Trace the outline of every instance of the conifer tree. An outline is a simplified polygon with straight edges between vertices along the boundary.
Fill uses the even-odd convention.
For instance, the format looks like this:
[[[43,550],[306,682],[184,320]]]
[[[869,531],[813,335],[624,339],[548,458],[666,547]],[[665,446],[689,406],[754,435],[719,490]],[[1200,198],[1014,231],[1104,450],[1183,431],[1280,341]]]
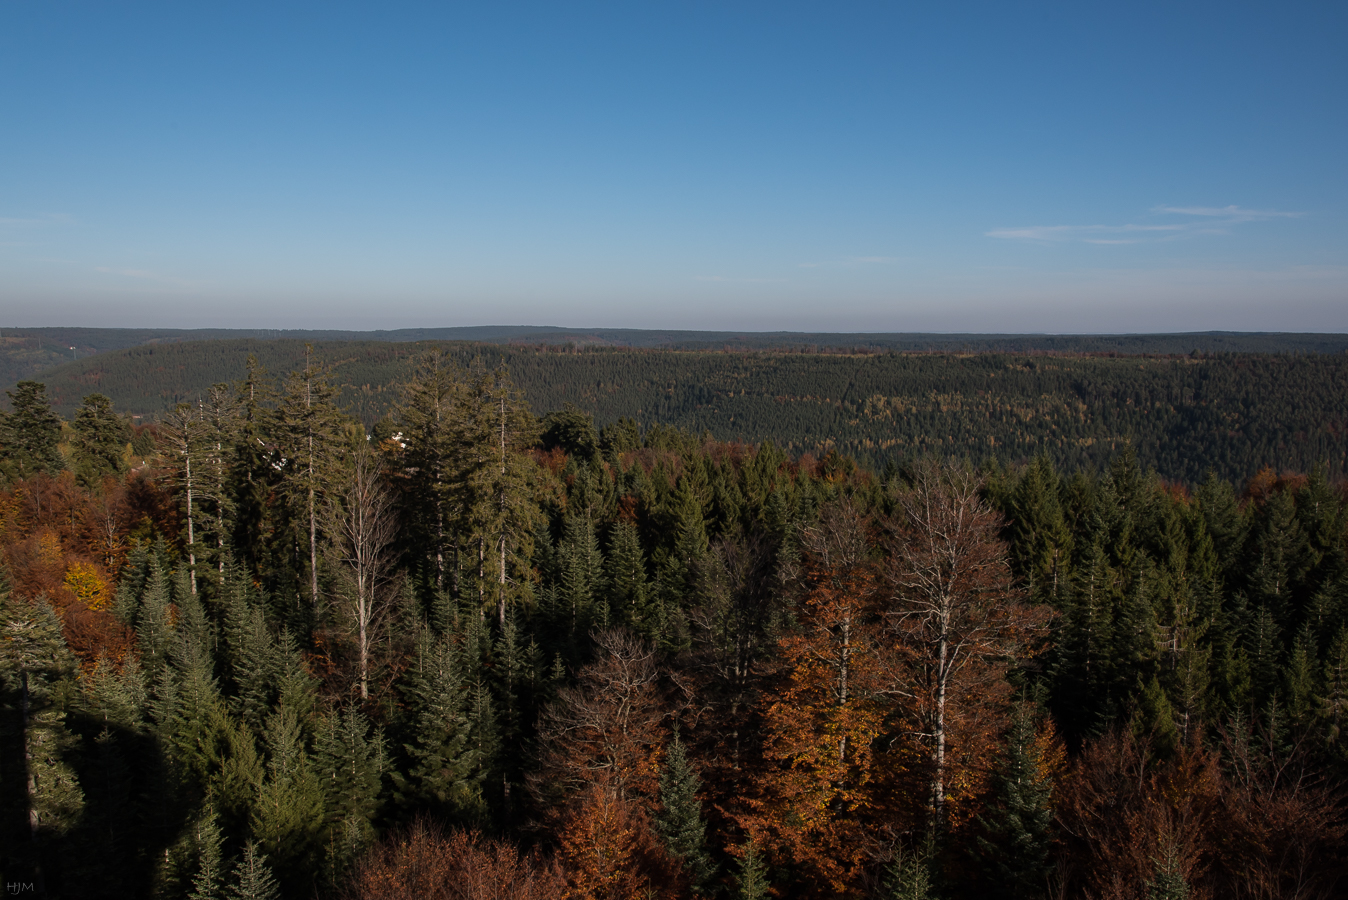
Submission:
[[[435,590],[458,594],[458,585],[447,584],[447,577],[458,569],[450,557],[460,549],[459,523],[466,501],[461,470],[464,462],[466,434],[471,405],[465,373],[439,350],[429,353],[406,388],[394,417],[399,433],[400,476],[405,489],[404,518],[433,564]]]
[[[407,713],[402,730],[405,768],[392,774],[397,798],[408,807],[433,809],[452,816],[469,819],[479,814],[481,807],[481,772],[471,726],[460,656],[447,636],[437,639],[424,629],[418,634],[415,653],[403,681],[402,690]]]
[[[192,848],[197,866],[188,900],[225,900],[225,880],[223,850],[223,837],[217,823],[214,811],[208,805],[198,816],[191,829]]]
[[[1112,680],[1113,614],[1117,580],[1100,541],[1096,539],[1087,543],[1074,570],[1063,619],[1060,623],[1054,655],[1054,703],[1057,719],[1068,733],[1076,735],[1097,727],[1109,713],[1110,688]]]
[[[173,637],[171,610],[172,597],[169,576],[157,559],[151,559],[149,574],[135,614],[135,627],[145,665],[152,678],[166,661]]]
[[[143,725],[148,692],[144,674],[135,655],[128,653],[120,669],[104,654],[100,654],[93,668],[83,679],[81,698],[84,706],[93,717],[101,722],[135,730]]]
[[[626,625],[650,637],[654,637],[653,618],[649,605],[649,589],[644,557],[637,528],[631,522],[619,520],[612,528],[605,568],[605,579],[609,607],[614,625]]]
[[[1059,586],[1069,574],[1072,543],[1059,498],[1059,478],[1050,461],[1041,455],[1028,467],[1012,494],[1010,514],[1012,525],[1013,566],[1018,576],[1024,579],[1029,596],[1035,601],[1056,603],[1059,593]]]
[[[121,474],[126,468],[123,455],[130,438],[130,429],[125,419],[115,415],[110,398],[100,394],[92,394],[85,397],[72,422],[71,444],[73,468],[80,484],[90,490],[100,489],[104,476]]]
[[[1296,628],[1296,589],[1304,585],[1314,560],[1308,540],[1298,520],[1295,498],[1289,491],[1279,490],[1273,492],[1262,505],[1257,505],[1243,555],[1246,565],[1244,581],[1252,604],[1261,612],[1267,611],[1278,631],[1285,633]]]
[[[1149,742],[1158,755],[1165,759],[1171,757],[1180,747],[1181,739],[1173,706],[1157,677],[1153,676],[1150,680],[1144,683],[1139,679],[1138,690],[1138,707],[1134,715],[1132,725],[1135,736],[1142,742]]]
[[[892,900],[933,900],[933,887],[929,854],[924,852],[899,853],[890,865],[887,872],[888,897]]]
[[[42,863],[40,859],[54,841],[69,833],[78,823],[86,801],[76,773],[67,760],[76,740],[68,730],[61,696],[69,692],[75,662],[62,637],[60,618],[45,601],[32,606],[10,598],[6,584],[0,588],[0,685],[9,696],[17,696],[20,715],[22,753],[26,766],[27,834],[9,836],[32,847],[40,858],[34,860],[39,887],[42,891]]]
[[[1316,657],[1314,640],[1308,623],[1299,631],[1283,673],[1287,711],[1293,723],[1305,724],[1312,714],[1315,696],[1318,692],[1319,661]]]
[[[702,891],[712,874],[712,866],[705,847],[705,826],[703,821],[701,803],[697,795],[700,788],[700,780],[687,755],[684,745],[676,734],[667,747],[665,765],[660,778],[660,808],[655,817],[655,829],[670,856],[681,861],[684,874],[695,891]]]
[[[659,622],[658,643],[666,650],[685,650],[689,641],[686,608],[695,594],[699,570],[705,563],[709,547],[703,501],[691,473],[685,473],[678,481],[675,491],[669,499],[669,512],[672,519],[669,533],[673,540],[663,551],[663,559],[658,563],[656,583]]]
[[[201,528],[200,522],[205,516],[201,503],[202,458],[208,443],[205,424],[199,408],[187,403],[180,403],[165,419],[161,427],[161,441],[166,448],[170,471],[176,476],[180,492],[186,530],[186,549],[191,593],[195,594],[197,578],[196,562],[200,547],[197,536]]]
[[[245,722],[259,734],[264,720],[276,697],[279,655],[275,640],[266,625],[264,614],[257,604],[250,601],[246,590],[240,586],[228,592],[224,633],[228,670],[235,687],[235,702]]]
[[[317,870],[324,819],[324,791],[305,750],[299,721],[290,706],[282,704],[268,718],[265,736],[267,755],[266,776],[260,786],[257,803],[253,811],[252,832],[259,844],[279,866],[285,883],[292,887],[308,886],[306,882]]]
[[[330,871],[336,872],[345,867],[374,836],[373,821],[381,806],[381,783],[388,766],[382,732],[377,728],[372,731],[368,720],[354,705],[325,715],[320,722],[315,744],[315,768],[324,789]]]
[[[767,864],[763,859],[756,844],[750,839],[739,861],[738,886],[738,897],[742,900],[766,900],[770,896],[771,886],[768,875]]]
[[[269,408],[274,392],[265,372],[251,354],[246,362],[246,377],[237,387],[239,413],[237,435],[229,478],[234,521],[230,537],[235,557],[250,571],[260,571],[267,544],[265,532],[269,493],[278,476],[276,468],[280,461],[276,458],[275,413]]]
[[[129,553],[116,588],[112,610],[121,622],[134,627],[136,614],[139,606],[141,593],[149,576],[151,553],[144,543],[136,542]]]
[[[235,528],[236,498],[232,477],[237,465],[237,455],[245,424],[243,406],[236,392],[227,383],[212,386],[200,406],[200,416],[205,428],[200,484],[207,515],[202,541],[209,541],[207,556],[214,564],[213,580],[217,583],[223,580],[231,535]]]
[[[1324,669],[1323,687],[1316,712],[1324,720],[1326,739],[1342,758],[1348,752],[1348,741],[1344,740],[1343,731],[1348,722],[1348,626],[1341,626],[1328,651]]]
[[[539,511],[535,496],[536,464],[524,451],[536,444],[538,429],[537,422],[503,368],[493,371],[479,370],[471,386],[474,413],[467,434],[464,473],[469,496],[465,509],[470,540],[476,545],[476,590],[480,608],[495,608],[497,626],[504,626],[507,604],[531,596],[532,586],[531,546]]]
[[[1186,900],[1189,894],[1189,886],[1185,878],[1178,850],[1173,840],[1166,840],[1160,856],[1154,860],[1155,869],[1153,878],[1147,884],[1147,900]]]
[[[226,900],[280,900],[281,893],[267,861],[267,857],[259,851],[257,844],[249,840],[245,846],[243,854],[232,872],[231,883],[225,894]]]
[[[1245,630],[1243,648],[1247,657],[1253,697],[1258,706],[1264,706],[1281,688],[1280,658],[1283,644],[1281,630],[1277,624],[1273,610],[1266,606],[1255,610]]]
[[[499,748],[517,748],[533,723],[540,684],[541,652],[537,642],[531,638],[526,645],[516,622],[516,612],[509,611],[506,625],[500,632],[493,650],[495,664],[491,671],[495,676],[495,696],[499,698],[496,720]],[[524,754],[516,752],[498,753],[498,766],[501,780],[502,818],[508,825],[513,814],[512,788],[520,783],[527,760]]]
[[[985,833],[976,840],[983,860],[986,895],[1016,900],[1040,896],[1045,893],[1052,866],[1051,860],[1053,811],[1051,802],[1052,784],[1043,759],[1034,717],[1023,704],[1014,717],[1004,752],[994,779],[993,798],[980,820]]]
[[[602,589],[600,583],[603,562],[594,531],[593,524],[587,515],[566,516],[562,538],[557,549],[557,563],[559,570],[561,599],[570,610],[570,631],[572,639],[588,631],[593,617],[600,628],[606,625],[607,604],[602,604],[599,612],[594,609],[596,596]]]
[[[310,603],[315,612],[319,601],[319,541],[320,501],[338,463],[338,456],[343,445],[342,434],[344,419],[336,404],[337,390],[329,384],[327,372],[312,359],[311,349],[306,349],[306,368],[288,375],[278,410],[278,431],[285,460],[283,478],[291,502],[304,523],[306,534]]]
[[[65,465],[58,448],[61,436],[61,423],[59,417],[52,411],[42,383],[28,380],[18,382],[13,391],[7,391],[13,410],[10,414],[0,413],[0,471],[12,479],[26,479],[43,472],[54,474],[64,469]]]

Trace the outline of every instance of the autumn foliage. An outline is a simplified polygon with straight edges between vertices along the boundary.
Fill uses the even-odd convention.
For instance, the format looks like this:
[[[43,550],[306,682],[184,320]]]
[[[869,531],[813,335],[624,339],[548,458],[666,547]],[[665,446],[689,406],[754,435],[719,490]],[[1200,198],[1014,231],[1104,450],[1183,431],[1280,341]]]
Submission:
[[[60,614],[67,643],[86,664],[90,664],[102,653],[119,660],[134,644],[134,635],[113,615],[111,608],[116,581],[133,541],[150,542],[156,534],[176,534],[176,522],[165,486],[135,475],[122,479],[107,477],[101,490],[91,491],[80,487],[70,471],[53,477],[43,473],[15,483],[0,494],[0,544],[3,548],[3,560],[16,594],[30,598],[44,597]]]
[[[68,866],[65,896],[432,898],[614,900],[705,898],[987,898],[991,900],[1335,897],[1348,872],[1348,740],[1348,495],[1317,476],[1257,476],[1243,493],[1214,479],[1199,488],[1161,483],[1123,454],[1107,474],[1060,479],[1045,460],[1005,470],[916,461],[876,476],[833,451],[817,459],[624,422],[600,432],[575,408],[536,429],[498,375],[459,384],[449,372],[433,405],[364,434],[325,400],[329,467],[294,469],[295,397],[270,410],[265,381],[213,390],[215,425],[135,469],[32,469],[0,490],[0,763],[6,772],[0,815],[6,841]],[[180,420],[205,429],[206,406],[184,404]],[[496,478],[487,492],[464,483],[464,472]]]
[[[445,832],[432,822],[419,820],[404,831],[392,835],[361,859],[341,897],[347,900],[554,900],[566,896],[567,886],[557,866],[521,852],[509,842],[488,839],[468,831]]]

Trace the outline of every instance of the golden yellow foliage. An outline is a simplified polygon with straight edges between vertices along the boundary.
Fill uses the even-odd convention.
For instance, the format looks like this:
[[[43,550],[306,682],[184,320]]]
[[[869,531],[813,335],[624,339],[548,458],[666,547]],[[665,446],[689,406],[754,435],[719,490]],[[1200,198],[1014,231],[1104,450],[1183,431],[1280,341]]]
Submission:
[[[90,610],[102,610],[108,607],[110,599],[108,586],[98,570],[91,564],[82,561],[73,563],[67,571],[64,583]]]

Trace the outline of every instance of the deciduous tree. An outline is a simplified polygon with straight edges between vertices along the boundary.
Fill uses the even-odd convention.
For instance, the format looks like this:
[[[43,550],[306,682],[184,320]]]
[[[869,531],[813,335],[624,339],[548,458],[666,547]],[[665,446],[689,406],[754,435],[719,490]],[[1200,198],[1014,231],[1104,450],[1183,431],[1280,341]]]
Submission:
[[[931,818],[937,833],[945,830],[950,817],[949,800],[963,801],[979,792],[1010,695],[1006,674],[1015,662],[1039,649],[1051,614],[1047,608],[1025,605],[1011,578],[1006,547],[1000,537],[1001,521],[980,498],[978,478],[965,469],[927,464],[918,466],[912,486],[899,495],[896,527],[890,539],[887,577],[891,592],[885,615],[900,677],[890,687],[908,708],[909,728],[928,753]]]

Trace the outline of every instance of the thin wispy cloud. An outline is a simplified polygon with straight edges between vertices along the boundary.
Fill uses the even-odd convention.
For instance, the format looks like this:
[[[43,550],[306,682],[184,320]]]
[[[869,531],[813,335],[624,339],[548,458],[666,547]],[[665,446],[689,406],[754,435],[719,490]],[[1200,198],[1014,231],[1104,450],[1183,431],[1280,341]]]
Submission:
[[[1132,223],[1116,225],[1063,225],[998,228],[985,232],[986,236],[1000,239],[1045,242],[1071,242],[1104,245],[1122,245],[1173,239],[1191,235],[1229,233],[1228,227],[1251,222],[1301,217],[1305,213],[1274,210],[1251,210],[1232,205],[1225,207],[1185,207],[1157,206],[1150,211],[1156,215],[1184,217],[1179,221],[1163,222],[1151,224]]]
[[[1163,206],[1153,208],[1152,212],[1215,218],[1219,217],[1235,222],[1255,221],[1282,218],[1296,218],[1305,214],[1301,212],[1270,210],[1250,210],[1232,205],[1225,207],[1173,207]]]

